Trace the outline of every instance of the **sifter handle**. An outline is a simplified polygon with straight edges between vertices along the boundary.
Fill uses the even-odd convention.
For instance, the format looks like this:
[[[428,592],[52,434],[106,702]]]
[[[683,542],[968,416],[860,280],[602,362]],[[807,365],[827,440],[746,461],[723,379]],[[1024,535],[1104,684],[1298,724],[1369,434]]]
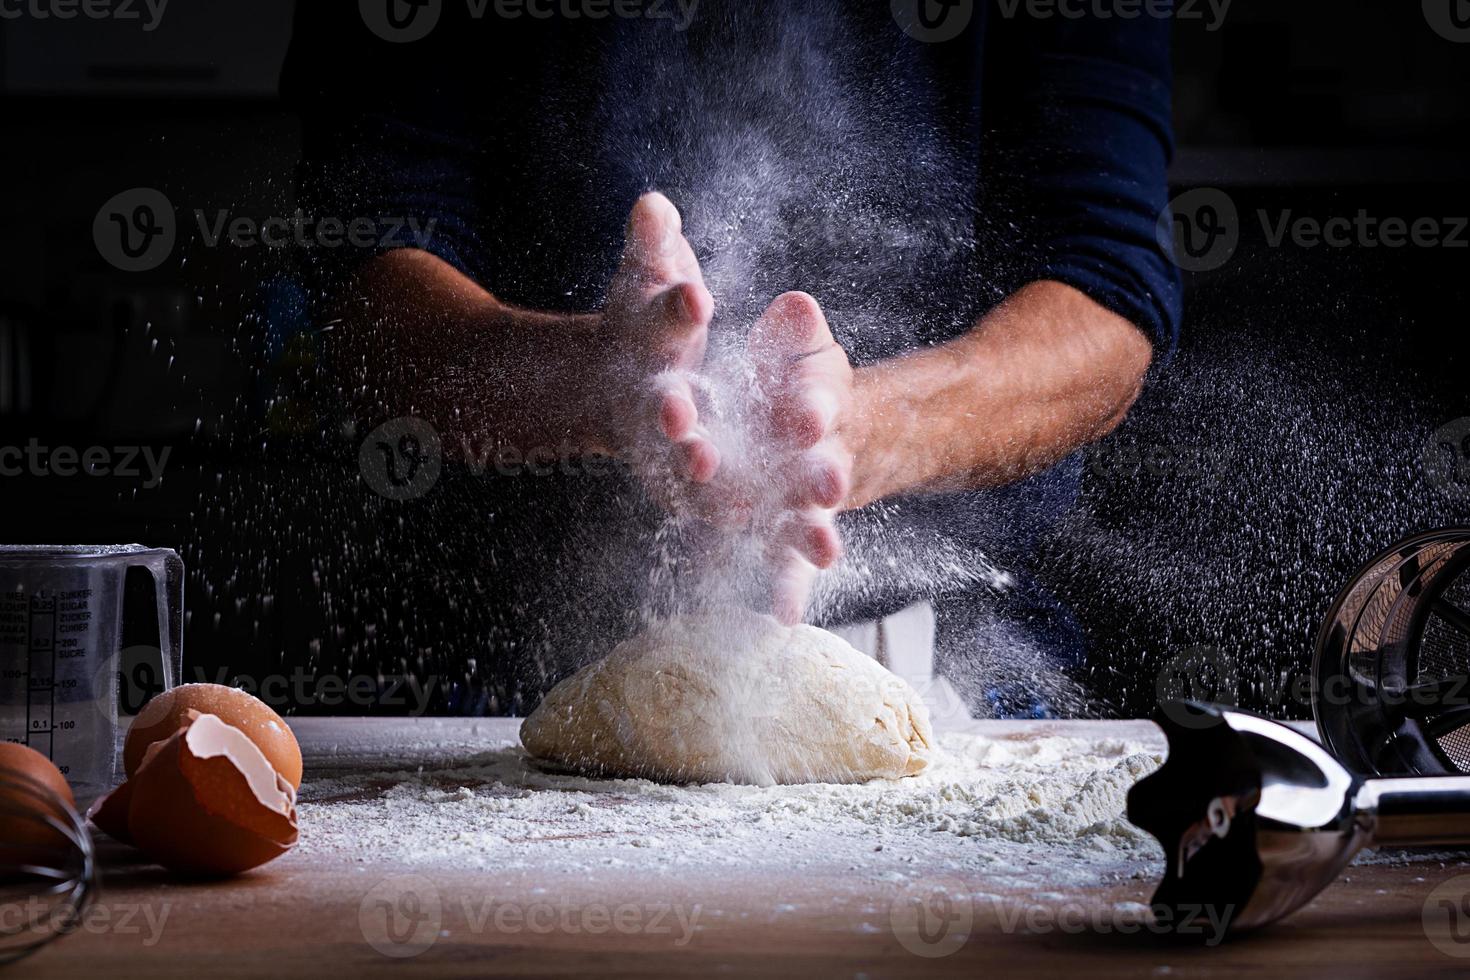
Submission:
[[[1381,778],[1366,781],[1357,793],[1356,802],[1361,811],[1371,816],[1375,845],[1422,846],[1470,844],[1470,776]]]

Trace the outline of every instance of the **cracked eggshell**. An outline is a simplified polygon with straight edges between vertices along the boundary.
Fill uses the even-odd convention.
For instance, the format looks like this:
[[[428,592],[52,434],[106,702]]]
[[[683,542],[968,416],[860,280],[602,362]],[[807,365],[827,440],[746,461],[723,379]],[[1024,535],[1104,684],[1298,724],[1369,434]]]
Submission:
[[[132,843],[128,823],[132,792],[132,782],[124,782],[93,803],[88,811],[87,816],[93,825],[118,841],[128,844]]]
[[[134,844],[165,867],[178,872],[203,875],[232,875],[260,866],[286,853],[295,845],[298,834],[294,787],[275,770],[263,752],[241,731],[214,715],[202,714],[182,730],[150,747],[133,778],[127,825]]]
[[[197,683],[175,687],[156,696],[140,712],[130,728],[124,746],[124,768],[129,779],[137,772],[150,745],[167,739],[192,720],[192,713],[214,715],[244,733],[264,754],[278,772],[296,789],[300,787],[303,769],[301,752],[295,736],[277,713],[257,698],[241,690],[221,685]]]

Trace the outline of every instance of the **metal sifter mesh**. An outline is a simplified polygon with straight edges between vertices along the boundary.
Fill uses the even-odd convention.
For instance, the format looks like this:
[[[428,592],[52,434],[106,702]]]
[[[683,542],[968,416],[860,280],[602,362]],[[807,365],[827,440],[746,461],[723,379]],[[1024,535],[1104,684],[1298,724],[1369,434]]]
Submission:
[[[1314,712],[1325,744],[1350,767],[1367,775],[1470,774],[1470,529],[1456,528],[1422,534],[1398,544],[1363,567],[1334,604],[1318,640],[1314,672]]]

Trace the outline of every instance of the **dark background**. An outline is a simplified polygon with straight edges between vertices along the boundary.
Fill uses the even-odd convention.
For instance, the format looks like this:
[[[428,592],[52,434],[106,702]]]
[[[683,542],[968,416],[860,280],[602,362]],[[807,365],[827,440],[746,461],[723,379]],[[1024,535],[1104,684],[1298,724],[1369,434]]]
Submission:
[[[1218,31],[1195,19],[1177,23],[1177,189],[1223,188],[1239,212],[1239,251],[1220,268],[1190,275],[1184,340],[1123,429],[1089,454],[1084,501],[1047,539],[1044,577],[1078,613],[1095,649],[1088,675],[1100,712],[1147,713],[1159,670],[1186,651],[1212,645],[1241,664],[1246,705],[1300,716],[1305,708],[1280,697],[1282,678],[1305,668],[1317,624],[1354,567],[1399,536],[1430,526],[1470,521],[1470,484],[1436,481],[1423,462],[1438,429],[1469,414],[1470,230],[1457,249],[1271,246],[1256,215],[1436,219],[1470,216],[1470,46],[1438,35],[1418,2],[1236,0]],[[202,4],[173,0],[157,32],[111,22],[0,20],[5,131],[0,180],[0,445],[145,445],[171,452],[161,487],[122,477],[0,477],[0,538],[14,543],[137,541],[179,549],[190,569],[185,654],[194,680],[258,677],[304,665],[369,676],[384,690],[402,673],[445,668],[459,686],[474,673],[448,628],[438,644],[382,642],[376,631],[426,612],[354,606],[353,590],[323,584],[326,565],[349,578],[353,547],[323,528],[365,504],[323,487],[355,467],[355,442],[322,430],[311,401],[316,346],[295,269],[277,254],[201,248],[191,237],[161,269],[129,275],[107,265],[92,242],[92,220],[105,200],[131,187],[162,187],[180,208],[254,215],[290,213],[298,128],[276,99],[277,74],[290,37],[290,0]],[[448,711],[503,707],[465,691],[448,698]]]

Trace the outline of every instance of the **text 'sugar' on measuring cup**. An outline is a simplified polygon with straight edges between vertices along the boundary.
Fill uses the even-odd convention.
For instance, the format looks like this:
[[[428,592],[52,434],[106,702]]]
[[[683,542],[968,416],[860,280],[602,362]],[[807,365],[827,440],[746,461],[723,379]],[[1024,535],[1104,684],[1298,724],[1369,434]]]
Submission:
[[[125,642],[131,655],[138,646],[150,647],[154,664],[144,672],[157,671],[156,690],[177,684],[182,666],[183,563],[175,551],[137,546],[0,546],[0,741],[21,742],[49,757],[67,777],[81,805],[109,790],[116,780],[118,756],[119,679]]]

